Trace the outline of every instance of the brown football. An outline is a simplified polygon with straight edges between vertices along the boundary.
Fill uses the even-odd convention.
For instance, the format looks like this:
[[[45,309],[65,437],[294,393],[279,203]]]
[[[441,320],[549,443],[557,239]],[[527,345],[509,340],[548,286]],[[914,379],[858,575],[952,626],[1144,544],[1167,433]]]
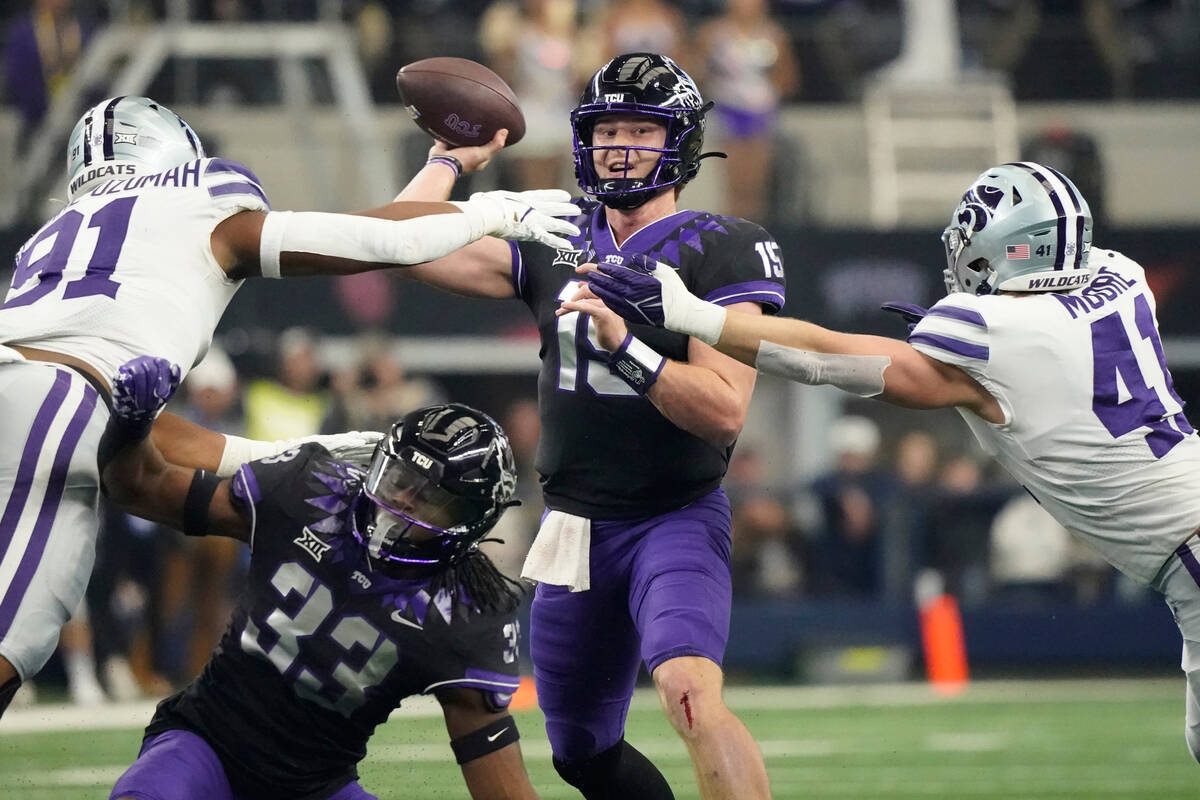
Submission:
[[[511,88],[492,69],[471,60],[453,57],[433,57],[413,62],[401,68],[396,77],[396,84],[402,101],[418,126],[434,137],[456,147],[479,145],[489,142],[497,130],[507,127],[509,134],[505,146],[515,144],[525,135],[526,124],[517,99]]]

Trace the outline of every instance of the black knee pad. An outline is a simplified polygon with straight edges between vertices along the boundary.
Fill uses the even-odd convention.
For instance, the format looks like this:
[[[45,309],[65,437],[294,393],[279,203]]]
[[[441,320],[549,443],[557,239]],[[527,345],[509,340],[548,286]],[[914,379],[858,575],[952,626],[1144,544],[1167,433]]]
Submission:
[[[0,686],[0,716],[1,718],[22,683],[19,677],[14,676],[10,679],[2,686]]]
[[[567,762],[554,758],[553,763],[560,776],[569,784],[580,790],[586,800],[629,800],[634,797],[640,800],[674,800],[673,793],[661,772],[639,751],[622,739],[617,744],[586,760]]]

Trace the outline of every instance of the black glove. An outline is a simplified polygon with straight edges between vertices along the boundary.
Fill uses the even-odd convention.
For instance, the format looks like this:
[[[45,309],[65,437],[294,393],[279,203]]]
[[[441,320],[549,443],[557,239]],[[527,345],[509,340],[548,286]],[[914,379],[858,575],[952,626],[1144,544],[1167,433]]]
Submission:
[[[906,323],[910,334],[915,327],[928,313],[928,309],[916,304],[909,303],[891,302],[890,301],[883,304],[880,309],[901,315]]]

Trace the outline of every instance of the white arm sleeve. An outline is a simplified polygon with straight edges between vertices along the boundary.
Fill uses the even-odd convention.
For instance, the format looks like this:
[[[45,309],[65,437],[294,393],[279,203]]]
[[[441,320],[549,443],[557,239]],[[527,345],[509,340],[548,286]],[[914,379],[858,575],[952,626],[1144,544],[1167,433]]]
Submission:
[[[766,341],[761,341],[756,358],[757,370],[808,385],[829,385],[863,397],[873,397],[883,392],[885,386],[883,372],[892,363],[889,356],[826,354],[801,350]]]
[[[264,220],[260,241],[261,276],[269,278],[281,278],[280,255],[285,252],[307,253],[364,262],[404,265],[423,263],[446,255],[485,235],[487,222],[477,209],[464,207],[460,213],[433,214],[399,221],[325,212],[269,212]]]

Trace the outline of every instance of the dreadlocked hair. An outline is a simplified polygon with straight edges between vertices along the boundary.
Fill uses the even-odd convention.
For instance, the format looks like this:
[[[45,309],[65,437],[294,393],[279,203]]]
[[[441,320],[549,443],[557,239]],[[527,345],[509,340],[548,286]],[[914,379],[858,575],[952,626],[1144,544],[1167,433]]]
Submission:
[[[468,603],[480,611],[499,614],[512,612],[516,609],[527,590],[524,585],[509,578],[499,571],[489,557],[475,546],[466,555],[451,566],[439,572],[431,581],[430,590],[433,595],[442,589],[452,597],[455,606]],[[493,539],[482,541],[499,541]]]

